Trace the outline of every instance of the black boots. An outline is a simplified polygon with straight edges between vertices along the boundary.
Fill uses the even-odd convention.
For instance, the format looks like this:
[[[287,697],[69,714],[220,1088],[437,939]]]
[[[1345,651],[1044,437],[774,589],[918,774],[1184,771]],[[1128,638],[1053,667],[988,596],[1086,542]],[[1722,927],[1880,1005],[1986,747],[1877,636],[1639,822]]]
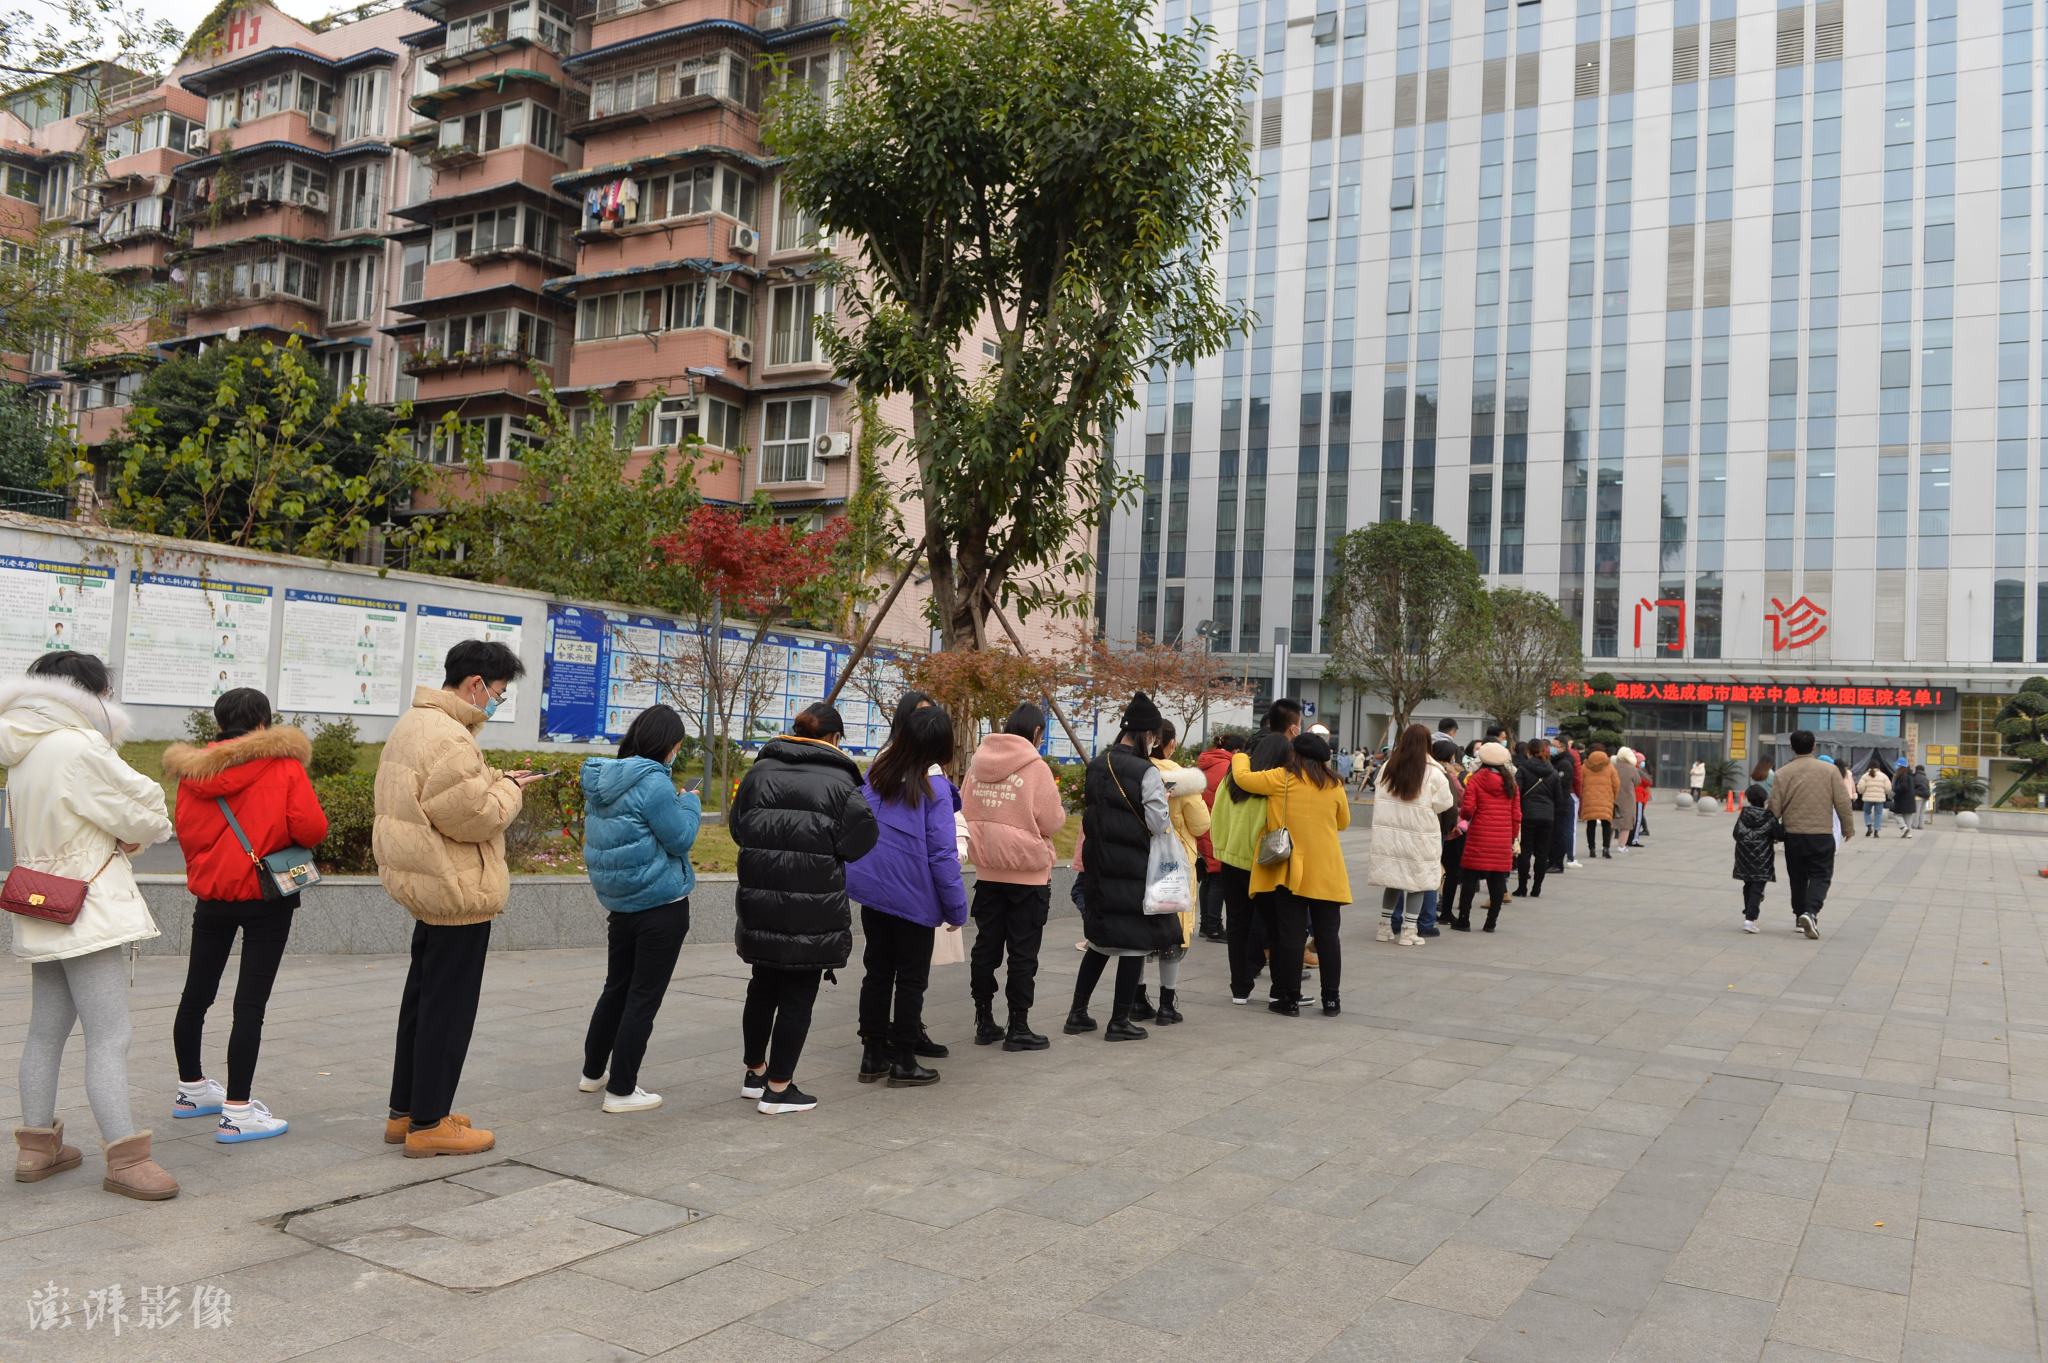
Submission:
[[[873,1083],[889,1074],[891,1065],[888,1048],[863,1037],[861,1054],[857,1079],[862,1083]]]
[[[1070,1011],[1062,1030],[1065,1034],[1072,1035],[1084,1033],[1096,1030],[1098,1024],[1086,1011],[1084,1007],[1073,1007]]]
[[[1176,1003],[1177,991],[1162,986],[1160,992],[1160,1000],[1154,1016],[1158,1025],[1173,1025],[1183,1021],[1183,1015],[1177,1010]]]
[[[1482,929],[1484,932],[1491,933],[1495,931],[1498,918],[1502,906],[1498,902],[1489,905]]]
[[[1004,1039],[1005,1033],[996,1023],[993,1017],[992,1000],[977,1000],[975,1004],[975,1044],[985,1046]]]
[[[1104,1040],[1112,1042],[1142,1040],[1147,1038],[1148,1032],[1125,1018],[1113,1017],[1104,1032]]]
[[[930,1058],[946,1058],[949,1054],[949,1048],[942,1044],[933,1041],[925,1029],[921,1028],[912,1047],[915,1056]]]
[[[1155,1015],[1155,1011],[1147,995],[1146,988],[1142,983],[1137,988],[1130,1014],[1131,1020],[1140,1021],[1151,1020]]]
[[[1049,1046],[1049,1038],[1031,1031],[1028,1024],[1028,1015],[1025,1011],[1013,1009],[1010,1013],[1007,1033],[1003,1040],[1003,1050],[1012,1052],[1046,1050]]]
[[[919,1063],[916,1043],[898,1045],[893,1048],[892,1060],[887,1073],[887,1083],[889,1087],[905,1087],[930,1085],[940,1081],[940,1073]]]

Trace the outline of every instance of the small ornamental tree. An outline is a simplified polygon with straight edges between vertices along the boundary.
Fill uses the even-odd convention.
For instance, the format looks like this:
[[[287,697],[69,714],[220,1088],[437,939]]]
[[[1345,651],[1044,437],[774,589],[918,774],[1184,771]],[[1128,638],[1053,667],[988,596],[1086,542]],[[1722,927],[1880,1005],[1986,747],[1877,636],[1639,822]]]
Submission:
[[[1120,709],[1136,691],[1145,691],[1166,718],[1174,720],[1184,745],[1193,737],[1194,720],[1212,706],[1248,703],[1254,694],[1250,683],[1231,675],[1221,661],[1204,650],[1161,645],[1141,636],[1133,647],[1121,648],[1096,639],[1081,649],[1074,671],[1085,680],[1085,697],[1099,709]]]
[[[1523,715],[1535,711],[1545,698],[1554,679],[1579,675],[1583,663],[1578,631],[1549,596],[1509,587],[1496,587],[1488,593],[1488,629],[1476,637],[1458,660],[1456,691],[1514,734]]]
[[[998,728],[1020,702],[1043,703],[1045,697],[1062,690],[1069,678],[1068,667],[1058,659],[1031,657],[1003,648],[949,650],[916,655],[906,661],[905,678],[908,688],[925,692],[950,713],[955,723],[955,769],[961,767],[975,746],[980,724]],[[1047,714],[1048,728],[1058,722]]]
[[[2003,752],[2028,764],[1995,804],[2003,804],[2021,787],[2048,769],[2048,678],[2033,676],[2023,682],[2018,692],[2004,703],[1994,721]]]
[[[1604,745],[1611,753],[1621,744],[1628,720],[1628,711],[1613,695],[1618,682],[1611,674],[1600,673],[1589,679],[1590,694],[1584,697],[1577,709],[1562,716],[1559,725],[1560,734],[1587,747],[1595,743]]]
[[[817,531],[770,519],[764,506],[746,510],[699,505],[679,532],[657,537],[653,547],[666,563],[684,572],[694,584],[694,610],[699,626],[695,654],[659,663],[664,689],[674,696],[700,696],[705,710],[699,720],[716,747],[717,790],[727,790],[733,742],[747,739],[747,729],[765,693],[767,679],[759,663],[768,630],[792,619],[837,619],[848,597],[863,586],[857,571],[847,565],[848,522],[838,518]],[[751,620],[753,627],[737,650],[727,648],[723,630],[728,616]]]
[[[1434,524],[1385,520],[1343,536],[1336,545],[1336,564],[1327,586],[1326,644],[1330,658],[1323,675],[1329,680],[1386,697],[1392,713],[1391,733],[1400,733],[1418,706],[1450,689],[1458,659],[1486,634],[1488,597],[1473,556]]]

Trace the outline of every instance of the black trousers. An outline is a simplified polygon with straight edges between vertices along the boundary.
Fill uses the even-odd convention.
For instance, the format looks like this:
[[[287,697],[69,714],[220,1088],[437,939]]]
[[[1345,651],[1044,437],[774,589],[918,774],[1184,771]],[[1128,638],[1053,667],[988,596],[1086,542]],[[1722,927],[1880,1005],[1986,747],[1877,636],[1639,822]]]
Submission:
[[[1552,822],[1547,820],[1534,820],[1524,822],[1521,833],[1521,849],[1516,858],[1517,894],[1526,893],[1531,884],[1531,874],[1533,869],[1533,888],[1539,895],[1549,866],[1554,839]]]
[[[750,1069],[766,1063],[765,1077],[772,1082],[790,1083],[805,1042],[823,972],[817,969],[778,969],[755,964],[748,987],[742,1017],[744,1064]]]
[[[415,1131],[437,1125],[450,1111],[473,1032],[490,937],[490,922],[470,925],[445,926],[416,922],[412,938],[411,960],[403,992],[396,1039],[390,1105],[392,1113],[410,1115]]]
[[[1338,1001],[1341,981],[1341,905],[1297,896],[1282,886],[1256,900],[1269,916],[1272,934],[1272,992],[1274,999],[1299,1003],[1300,997],[1305,940],[1312,934],[1316,944],[1321,997],[1326,1001]]]
[[[624,1097],[633,1093],[654,1020],[670,982],[689,927],[689,902],[687,898],[639,911],[609,913],[607,928],[608,952],[606,979],[587,1028],[583,1075],[593,1080],[609,1070],[608,1093]]]
[[[865,905],[860,908],[864,973],[858,1001],[858,1031],[863,1040],[879,1045],[885,1042],[905,1047],[915,1042],[922,1028],[921,1007],[928,987],[935,929]]]
[[[1250,871],[1224,863],[1215,878],[1219,882],[1225,917],[1225,934],[1232,998],[1247,998],[1264,967],[1267,942],[1262,923],[1252,906],[1250,892]]]
[[[180,1079],[192,1083],[205,1078],[201,1057],[204,1020],[217,994],[238,927],[244,942],[233,1006],[233,1023],[228,1046],[227,1100],[238,1103],[248,1102],[261,1044],[266,1008],[286,946],[299,895],[275,901],[195,901],[187,974],[171,1030]]]
[[[1507,873],[1483,871],[1467,868],[1461,871],[1458,901],[1457,922],[1469,925],[1471,910],[1477,889],[1482,880],[1487,884],[1489,892],[1488,911],[1489,919],[1497,913],[1507,889]]]
[[[1224,934],[1224,909],[1223,886],[1220,872],[1209,871],[1205,868],[1202,872],[1198,890],[1198,904],[1199,910],[1198,931],[1201,935],[1211,937]]]
[[[1596,853],[1596,842],[1599,843],[1599,851],[1605,851],[1611,848],[1613,837],[1613,824],[1611,820],[1587,820],[1585,824],[1589,860]],[[1596,839],[1596,829],[1600,836]]]
[[[1014,1014],[1028,1013],[1035,1001],[1035,975],[1050,903],[1050,885],[1027,885],[977,880],[971,910],[976,929],[970,957],[971,993],[976,1004],[992,1002],[997,991],[997,972],[1007,951],[1009,966],[1004,989],[1009,1009]]]
[[[1565,816],[1554,818],[1551,847],[1549,851],[1550,861],[1549,869],[1553,872],[1562,872],[1571,858],[1572,835],[1575,825],[1573,818]],[[1569,793],[1562,793],[1557,797],[1560,807],[1559,814],[1563,815],[1570,799]]]
[[[1768,882],[1744,880],[1743,885],[1744,909],[1744,917],[1751,922],[1758,921]]]
[[[1837,849],[1832,834],[1788,834],[1783,837],[1792,911],[1796,915],[1806,913],[1817,916],[1822,910],[1831,881]]]
[[[1117,969],[1113,984],[1112,1020],[1128,1020],[1141,978],[1145,956],[1117,956]],[[1076,1011],[1085,1011],[1108,962],[1111,958],[1091,948],[1084,953],[1077,975],[1072,1007]]]

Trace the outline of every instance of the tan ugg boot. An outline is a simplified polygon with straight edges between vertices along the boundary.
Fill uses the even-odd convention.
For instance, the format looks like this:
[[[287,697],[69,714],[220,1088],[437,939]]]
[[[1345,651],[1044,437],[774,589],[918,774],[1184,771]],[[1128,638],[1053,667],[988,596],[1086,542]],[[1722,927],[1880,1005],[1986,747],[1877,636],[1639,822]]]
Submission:
[[[15,1137],[19,1149],[14,1177],[17,1182],[36,1182],[78,1166],[82,1160],[81,1150],[63,1144],[63,1121],[57,1118],[49,1128],[16,1128]]]
[[[106,1146],[106,1175],[103,1182],[104,1190],[139,1200],[158,1201],[172,1199],[180,1192],[177,1182],[165,1169],[151,1158],[151,1131],[145,1130]]]

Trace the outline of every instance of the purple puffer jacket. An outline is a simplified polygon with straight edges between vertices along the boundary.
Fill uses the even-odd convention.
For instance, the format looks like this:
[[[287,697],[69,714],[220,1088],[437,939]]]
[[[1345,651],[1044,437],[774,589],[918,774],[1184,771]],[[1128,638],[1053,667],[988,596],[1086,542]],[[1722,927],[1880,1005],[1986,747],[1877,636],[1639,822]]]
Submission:
[[[886,801],[864,782],[864,792],[880,827],[880,839],[869,853],[845,866],[847,894],[855,902],[927,927],[965,924],[968,908],[956,843],[955,798],[951,783],[942,777],[931,776],[931,796],[915,807],[902,800]]]

